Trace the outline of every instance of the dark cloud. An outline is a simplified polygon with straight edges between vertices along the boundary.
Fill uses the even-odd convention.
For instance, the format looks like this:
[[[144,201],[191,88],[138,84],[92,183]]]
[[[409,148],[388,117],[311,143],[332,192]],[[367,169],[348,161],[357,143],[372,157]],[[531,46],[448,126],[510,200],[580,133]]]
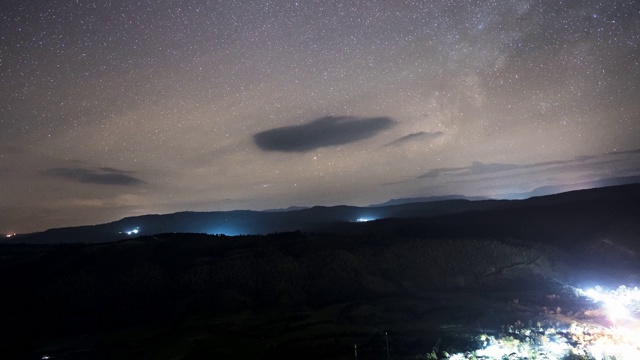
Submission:
[[[423,140],[430,140],[435,139],[445,134],[443,132],[439,131],[434,133],[426,132],[420,132],[412,133],[397,139],[385,145],[386,146],[398,146],[408,142]]]
[[[305,152],[323,147],[348,144],[374,136],[380,132],[395,125],[394,121],[388,117],[362,118],[344,116],[338,117],[328,116],[311,121],[305,125],[290,126],[277,128],[254,134],[254,141],[259,148],[266,151],[297,152]]]
[[[127,171],[113,168],[109,167],[101,167],[100,170],[104,172],[113,173],[124,174],[128,174],[132,173],[131,171]]]
[[[83,183],[106,185],[133,186],[145,183],[144,181],[129,175],[124,171],[111,168],[101,168],[97,170],[82,168],[52,168],[44,171],[43,173],[48,176],[63,178],[72,181]]]

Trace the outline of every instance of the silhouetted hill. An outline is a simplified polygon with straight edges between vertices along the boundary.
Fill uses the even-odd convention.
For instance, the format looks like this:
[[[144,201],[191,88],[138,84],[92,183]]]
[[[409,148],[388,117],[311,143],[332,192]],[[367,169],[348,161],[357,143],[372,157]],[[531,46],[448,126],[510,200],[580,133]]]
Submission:
[[[326,336],[334,338],[348,338],[355,335],[340,335],[341,328],[369,326],[354,318],[358,314],[351,304],[393,297],[410,299],[437,291],[479,291],[519,289],[524,285],[543,284],[545,277],[560,277],[564,255],[551,248],[512,241],[469,239],[410,239],[362,236],[317,235],[295,232],[260,236],[229,237],[197,234],[165,234],[97,245],[0,245],[0,285],[4,292],[0,300],[0,316],[9,334],[0,339],[1,354],[17,355],[21,353],[54,354],[61,358],[80,349],[87,352],[83,358],[93,358],[99,354],[106,358],[149,358],[160,349],[189,352],[195,347],[192,337],[203,332],[213,337],[226,333],[241,338],[252,337],[246,330],[267,338],[284,331],[294,333],[307,331],[308,324],[291,327],[300,320],[289,320],[282,314],[303,312],[337,324]],[[257,319],[274,311],[280,315],[272,321],[285,321],[285,329],[272,325],[262,329]],[[213,345],[206,346],[216,352],[233,344]],[[233,330],[236,324],[249,324],[240,334]],[[173,334],[171,339],[164,340],[158,329]],[[340,304],[343,314],[333,313],[332,306]],[[241,350],[235,350],[234,358],[243,358]],[[323,311],[332,311],[328,319],[321,316]],[[229,325],[218,325],[222,317]]]
[[[406,198],[392,199],[383,203],[369,205],[369,207],[381,207],[395,205],[399,205],[411,203],[418,203],[431,202],[451,200],[467,200],[472,201],[487,200],[487,197],[482,197],[476,196],[476,197],[460,195],[448,195],[446,196],[439,196],[417,197]]]
[[[285,212],[301,210],[307,209],[310,207],[293,206],[289,206],[291,207],[277,209],[273,209],[263,210],[265,212]]]
[[[640,253],[640,244],[637,240],[640,236],[640,185],[635,184],[595,189],[574,191],[545,197],[538,197],[517,201],[484,201],[480,203],[489,205],[483,210],[475,210],[462,213],[442,215],[425,218],[402,218],[385,219],[365,224],[355,224],[341,223],[333,226],[334,232],[357,234],[366,231],[380,235],[410,237],[462,238],[474,237],[489,238],[511,238],[552,245],[564,250],[584,256],[594,263],[610,264],[619,261],[634,263],[638,261],[636,254]]]
[[[578,285],[583,282],[638,284],[640,237],[640,185],[624,186],[578,191],[520,201],[479,201],[455,200],[371,208],[319,207],[283,213],[230,212],[222,213],[183,213],[141,216],[99,226],[51,230],[55,236],[74,236],[69,242],[112,238],[110,231],[160,229],[205,229],[214,218],[217,223],[274,230],[292,224],[316,229],[317,233],[294,231],[258,236],[223,236],[172,232],[96,244],[26,244],[4,243],[0,245],[0,317],[9,333],[0,338],[0,354],[7,358],[112,358],[127,359],[178,358],[279,358],[302,357],[310,359],[351,358],[354,344],[358,344],[363,358],[385,358],[379,341],[388,328],[395,358],[413,358],[430,350],[436,340],[446,335],[442,326],[470,324],[497,327],[510,321],[532,319],[541,310],[512,299],[542,299],[565,288],[564,284]],[[359,217],[386,217],[377,221],[353,222]]]
[[[528,237],[532,234],[541,234],[547,231],[546,221],[554,221],[554,226],[567,232],[580,233],[580,228],[590,229],[598,223],[607,222],[601,226],[620,220],[615,216],[632,216],[637,213],[639,184],[575,191],[523,200],[485,200],[479,201],[455,200],[409,203],[405,204],[363,208],[350,206],[314,207],[306,209],[277,212],[240,211],[218,212],[184,212],[162,215],[147,215],[127,218],[107,224],[47,230],[40,233],[19,235],[9,240],[14,243],[101,243],[139,236],[173,232],[235,235],[244,234],[265,234],[300,230],[318,232],[362,233],[384,230],[386,225],[373,224],[368,220],[387,219],[409,219],[404,221],[394,220],[381,222],[385,224],[405,224],[397,231],[410,232],[435,224],[445,229],[440,232],[449,236],[457,236],[467,228],[484,233],[498,232],[517,237]],[[429,221],[418,220],[438,216],[446,216],[438,220]],[[139,233],[128,235],[124,232],[139,228]],[[456,214],[470,212],[469,216],[456,217]],[[558,219],[569,218],[564,223]],[[358,223],[359,218],[368,222]],[[459,226],[460,221],[469,225]],[[448,222],[453,229],[445,227]]]
[[[184,212],[162,215],[146,215],[127,218],[114,222],[100,225],[53,229],[39,233],[19,235],[9,239],[14,243],[70,243],[74,242],[97,243],[113,241],[137,236],[171,232],[221,234],[229,235],[252,234],[264,234],[299,230],[306,231],[327,231],[327,226],[335,222],[355,222],[359,219],[371,220],[380,218],[429,216],[481,209],[495,205],[490,203],[478,203],[465,200],[451,200],[439,202],[418,203],[372,208],[363,208],[350,206],[314,207],[307,209],[278,212],[239,211],[217,212]],[[139,233],[127,235],[126,231],[138,229]]]
[[[527,199],[533,197],[545,196],[578,190],[617,186],[621,185],[636,184],[640,184],[640,176],[629,176],[627,177],[621,177],[601,179],[593,181],[571,184],[557,185],[545,186],[539,187],[529,192],[519,193],[503,194],[498,196],[499,198],[508,199]]]

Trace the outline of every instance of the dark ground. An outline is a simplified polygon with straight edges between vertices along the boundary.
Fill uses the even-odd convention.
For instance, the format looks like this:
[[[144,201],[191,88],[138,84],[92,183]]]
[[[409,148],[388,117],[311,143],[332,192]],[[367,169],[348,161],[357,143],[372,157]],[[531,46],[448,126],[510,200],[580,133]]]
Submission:
[[[466,335],[480,332],[495,333],[516,322],[559,321],[566,315],[576,319],[584,310],[568,285],[579,286],[598,283],[637,285],[640,226],[639,191],[637,186],[535,199],[507,210],[494,209],[426,218],[392,219],[363,224],[338,224],[330,229],[334,234],[293,232],[259,236],[228,237],[197,234],[163,234],[102,244],[33,245],[5,244],[0,246],[0,317],[5,334],[0,337],[0,356],[15,359],[41,359],[44,354],[53,359],[144,359],[259,358],[354,359],[354,344],[358,344],[358,359],[386,359],[386,339],[392,359],[411,358],[429,353],[434,347],[452,352],[471,346]]]

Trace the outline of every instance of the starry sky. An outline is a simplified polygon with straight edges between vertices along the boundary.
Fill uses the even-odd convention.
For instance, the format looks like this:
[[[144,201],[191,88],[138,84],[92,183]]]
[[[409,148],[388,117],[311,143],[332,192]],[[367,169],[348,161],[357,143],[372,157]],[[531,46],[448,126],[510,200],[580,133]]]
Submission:
[[[455,194],[496,197],[532,190],[541,186],[584,183],[601,179],[640,175],[640,2],[635,0],[503,1],[260,0],[178,1],[5,0],[0,7],[0,232],[31,232],[49,228],[107,222],[134,215],[192,210],[262,209],[337,204],[366,205],[394,198]]]

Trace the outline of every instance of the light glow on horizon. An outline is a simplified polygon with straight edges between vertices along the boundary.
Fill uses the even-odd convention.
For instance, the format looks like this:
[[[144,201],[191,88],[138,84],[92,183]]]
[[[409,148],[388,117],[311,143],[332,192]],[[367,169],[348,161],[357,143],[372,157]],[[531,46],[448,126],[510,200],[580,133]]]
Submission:
[[[139,227],[135,227],[134,229],[124,231],[124,232],[124,234],[129,235],[134,235],[139,233],[140,232],[140,228]],[[122,233],[123,233],[123,232],[119,232]]]
[[[211,235],[219,235],[232,236],[236,236],[240,235],[247,234],[247,232],[244,232],[240,229],[234,227],[228,226],[220,226],[222,227],[217,227],[210,230],[206,231],[206,234]]]

